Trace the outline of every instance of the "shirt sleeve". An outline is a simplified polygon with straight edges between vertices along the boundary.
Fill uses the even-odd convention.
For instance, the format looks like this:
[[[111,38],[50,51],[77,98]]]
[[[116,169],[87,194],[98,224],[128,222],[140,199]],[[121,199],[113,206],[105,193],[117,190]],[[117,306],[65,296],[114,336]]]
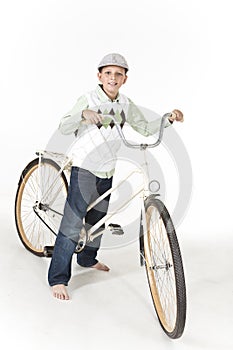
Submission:
[[[129,106],[127,118],[127,122],[130,124],[133,129],[144,136],[149,136],[154,134],[158,132],[160,128],[161,122],[161,118],[158,118],[154,120],[150,121],[146,120],[141,110],[130,100],[129,101]],[[171,125],[171,124],[168,119],[165,123],[165,127],[167,127]]]
[[[83,96],[79,97],[76,103],[69,113],[68,113],[64,116],[63,117],[60,122],[59,129],[62,134],[66,135],[74,133],[79,127],[80,121],[82,120],[81,118],[82,112],[83,110],[88,108],[88,100],[87,98],[84,94]]]

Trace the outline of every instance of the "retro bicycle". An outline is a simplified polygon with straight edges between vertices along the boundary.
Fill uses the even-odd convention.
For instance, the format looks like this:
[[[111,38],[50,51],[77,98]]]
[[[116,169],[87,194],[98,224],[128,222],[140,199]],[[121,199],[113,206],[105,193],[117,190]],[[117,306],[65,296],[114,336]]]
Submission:
[[[143,179],[143,184],[137,188],[130,198],[122,202],[115,212],[107,213],[105,217],[98,222],[87,231],[82,229],[75,253],[80,252],[88,242],[92,241],[99,235],[111,233],[119,234],[123,233],[121,226],[110,224],[107,228],[102,230],[98,229],[118,211],[125,206],[134,198],[140,194],[142,203],[141,207],[139,236],[140,258],[141,265],[145,265],[148,282],[154,306],[162,329],[171,339],[179,338],[183,334],[186,317],[186,290],[184,272],[181,254],[174,226],[168,211],[164,204],[159,198],[159,194],[152,189],[159,183],[155,180],[150,180],[148,176],[148,165],[146,160],[140,169],[133,170],[121,181],[105,193],[89,206],[89,210],[111,193],[115,191],[123,182],[129,179],[136,172],[140,172]],[[68,189],[68,180],[72,163],[70,158],[62,154],[45,151],[39,151],[36,158],[27,165],[20,176],[15,202],[15,221],[19,237],[27,250],[38,256],[51,256],[54,244],[62,216]],[[122,140],[127,147],[138,149],[146,154],[148,148],[156,147],[161,143],[166,119],[170,114],[166,114],[162,117],[158,139],[154,144],[134,144],[127,141],[118,123],[113,119]]]

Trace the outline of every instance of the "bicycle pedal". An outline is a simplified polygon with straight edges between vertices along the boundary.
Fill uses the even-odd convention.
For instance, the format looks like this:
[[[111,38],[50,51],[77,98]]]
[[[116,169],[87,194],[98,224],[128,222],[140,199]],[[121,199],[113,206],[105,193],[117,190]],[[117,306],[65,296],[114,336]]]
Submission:
[[[117,235],[123,235],[124,233],[124,232],[121,226],[117,224],[112,224],[112,223],[108,225],[108,230],[110,230],[112,234]]]
[[[50,258],[48,257],[52,257],[53,253],[54,246],[44,246],[44,251],[43,249],[44,256]]]

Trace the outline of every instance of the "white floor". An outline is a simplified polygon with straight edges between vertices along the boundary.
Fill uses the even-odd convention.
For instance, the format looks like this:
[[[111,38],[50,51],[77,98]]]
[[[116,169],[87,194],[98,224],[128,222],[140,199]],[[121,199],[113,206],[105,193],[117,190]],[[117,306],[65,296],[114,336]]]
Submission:
[[[139,264],[138,247],[136,243],[131,244],[123,248],[100,251],[100,259],[112,268],[109,273],[83,269],[73,264],[73,276],[69,289],[71,300],[66,302],[53,299],[47,283],[47,272],[49,259],[36,257],[25,250],[18,238],[14,224],[13,205],[1,205],[1,234],[0,257],[1,286],[0,291],[0,319],[1,341],[6,350],[11,349],[15,346],[19,349],[65,349],[81,347],[86,350],[93,349],[171,349],[175,350],[204,349],[212,350],[219,349],[233,349],[233,340],[231,335],[233,322],[233,302],[232,245],[233,241],[219,245],[219,242],[195,242],[194,236],[190,237],[185,232],[179,232],[179,236],[185,268],[188,296],[188,305],[187,322],[184,334],[180,339],[173,341],[167,338],[163,333],[156,318],[152,304],[144,270]]]

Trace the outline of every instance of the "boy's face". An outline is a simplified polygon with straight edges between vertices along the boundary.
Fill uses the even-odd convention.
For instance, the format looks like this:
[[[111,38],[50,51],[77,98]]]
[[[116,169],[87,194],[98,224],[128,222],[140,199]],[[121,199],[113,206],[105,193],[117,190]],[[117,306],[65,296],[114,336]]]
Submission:
[[[103,85],[103,88],[106,94],[112,99],[116,98],[116,97],[121,86],[126,82],[127,78],[124,68],[116,66],[107,66],[102,68],[101,72],[98,72],[98,77],[100,81]]]

